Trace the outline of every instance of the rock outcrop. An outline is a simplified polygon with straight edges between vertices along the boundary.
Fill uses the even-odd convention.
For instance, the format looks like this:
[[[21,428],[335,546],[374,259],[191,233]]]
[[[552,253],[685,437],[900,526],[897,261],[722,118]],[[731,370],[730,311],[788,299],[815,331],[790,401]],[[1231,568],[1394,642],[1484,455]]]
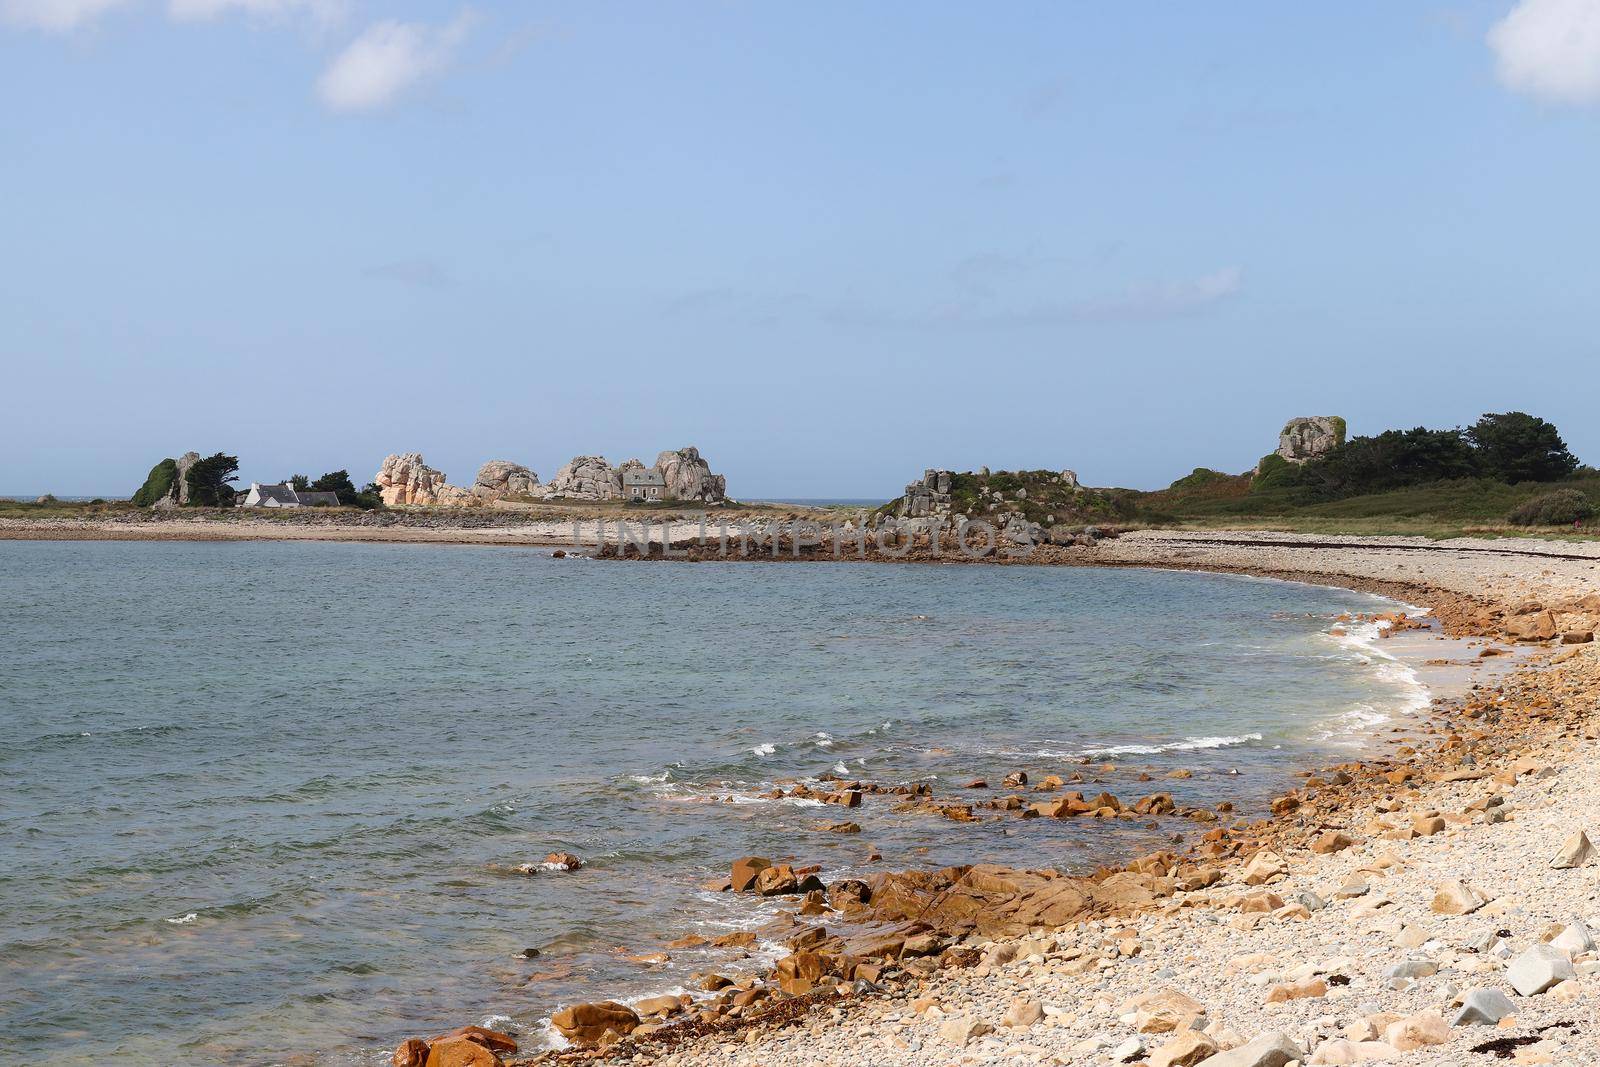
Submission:
[[[630,459],[613,468],[603,456],[578,456],[559,470],[546,488],[548,496],[572,499],[610,500],[623,498],[623,475],[629,471],[650,469],[639,459]],[[707,462],[694,447],[662,451],[653,468],[663,475],[664,499],[716,503],[725,499],[725,477],[712,472]]]
[[[576,456],[567,464],[559,469],[548,486],[548,495],[555,497],[597,500],[619,499],[622,495],[621,471],[611,466],[603,456]]]
[[[1281,432],[1277,454],[1289,462],[1299,464],[1315,458],[1344,443],[1346,431],[1345,419],[1336,416],[1326,417],[1296,417],[1287,423]]]
[[[165,494],[151,504],[154,508],[168,508],[186,506],[189,500],[189,486],[187,478],[189,471],[202,457],[196,452],[191,451],[185,453],[176,460],[176,466],[171,483]]]
[[[525,466],[506,460],[490,460],[480,468],[470,492],[482,500],[494,500],[512,496],[541,496],[545,490],[535,472]]]
[[[444,473],[426,465],[420,453],[389,454],[375,478],[385,506],[426,505],[461,505],[475,502],[476,498],[469,491],[448,484]]]
[[[665,484],[665,498],[670,499],[716,503],[725,499],[726,477],[714,473],[695,447],[689,446],[681,449],[659,452],[654,468],[662,474]]]
[[[950,513],[952,500],[951,491],[953,472],[946,470],[926,469],[921,480],[907,485],[898,512],[901,517],[912,518],[924,518],[936,515],[946,515]]]

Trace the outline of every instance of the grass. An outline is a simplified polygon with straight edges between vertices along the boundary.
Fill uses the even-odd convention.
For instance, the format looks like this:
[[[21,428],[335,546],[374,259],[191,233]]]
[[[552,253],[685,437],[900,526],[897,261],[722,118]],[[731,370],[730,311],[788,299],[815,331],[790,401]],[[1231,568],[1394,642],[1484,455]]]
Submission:
[[[1600,535],[1600,528],[1589,522],[1580,527],[1517,527],[1506,520],[1510,512],[1527,500],[1551,492],[1552,483],[1508,484],[1488,479],[1461,479],[1338,500],[1307,504],[1296,501],[1294,490],[1272,485],[1252,487],[1249,476],[1191,481],[1193,474],[1165,491],[1131,494],[1141,517],[1150,522],[1208,527],[1239,526],[1307,532],[1441,537],[1474,536],[1558,537],[1588,540]],[[1593,475],[1560,482],[1559,487],[1577,490],[1600,502],[1600,476]]]

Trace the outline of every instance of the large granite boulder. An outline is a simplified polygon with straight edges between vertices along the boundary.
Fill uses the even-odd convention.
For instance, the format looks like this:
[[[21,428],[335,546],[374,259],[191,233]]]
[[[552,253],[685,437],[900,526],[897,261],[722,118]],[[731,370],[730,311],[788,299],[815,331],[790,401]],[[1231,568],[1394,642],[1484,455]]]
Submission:
[[[1319,456],[1344,443],[1346,431],[1345,419],[1334,416],[1330,417],[1303,417],[1291,419],[1282,430],[1277,454],[1289,462],[1299,464]]]
[[[525,466],[506,460],[491,460],[480,468],[471,491],[475,496],[485,500],[493,500],[513,496],[541,496],[544,490],[536,473]]]
[[[660,452],[653,467],[662,474],[665,485],[664,497],[670,499],[716,503],[725,499],[725,476],[712,473],[708,463],[693,446]]]
[[[427,465],[419,452],[388,455],[374,479],[380,490],[385,506],[426,505],[462,505],[475,502],[476,498],[469,491],[448,484],[444,473]]]
[[[603,456],[578,456],[558,470],[549,485],[549,495],[555,497],[596,500],[619,499],[622,495],[621,470],[612,467]]]

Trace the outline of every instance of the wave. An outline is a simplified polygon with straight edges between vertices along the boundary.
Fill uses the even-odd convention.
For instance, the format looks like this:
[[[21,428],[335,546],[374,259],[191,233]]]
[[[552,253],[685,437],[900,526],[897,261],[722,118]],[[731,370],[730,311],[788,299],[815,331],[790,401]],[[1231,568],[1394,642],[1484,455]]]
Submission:
[[[1415,668],[1383,647],[1384,635],[1391,627],[1386,621],[1365,622],[1353,621],[1338,624],[1343,629],[1342,633],[1326,631],[1323,636],[1364,664],[1371,667],[1375,679],[1395,693],[1390,701],[1362,701],[1336,715],[1311,737],[1314,741],[1356,745],[1375,729],[1399,716],[1414,715],[1430,706],[1433,694],[1421,680]],[[1428,615],[1427,609],[1403,604],[1409,616]]]
[[[1259,731],[1238,735],[1188,737],[1179,741],[1160,744],[1128,744],[1105,746],[1081,750],[1077,755],[1091,757],[1125,755],[1154,755],[1166,752],[1204,750],[1243,745],[1262,740],[1263,736]]]

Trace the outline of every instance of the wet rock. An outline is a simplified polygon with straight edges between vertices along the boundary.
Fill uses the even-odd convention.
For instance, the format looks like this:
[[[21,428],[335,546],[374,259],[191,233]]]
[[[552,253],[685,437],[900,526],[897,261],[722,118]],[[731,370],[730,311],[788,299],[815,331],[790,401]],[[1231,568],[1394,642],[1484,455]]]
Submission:
[[[410,1038],[403,1042],[393,1053],[391,1061],[393,1067],[425,1067],[429,1051],[427,1043],[420,1038]]]
[[[673,995],[663,995],[643,999],[636,1003],[634,1007],[637,1014],[642,1017],[665,1017],[678,1014],[685,1010],[685,1004],[679,996]]]
[[[445,1040],[464,1039],[479,1044],[498,1054],[515,1054],[519,1049],[518,1042],[508,1034],[476,1025],[468,1025],[427,1039],[427,1043],[431,1045]]]
[[[429,1045],[426,1067],[502,1067],[502,1061],[496,1053],[483,1045],[463,1037],[438,1040]]]
[[[761,871],[770,867],[771,863],[766,858],[750,856],[735,861],[731,867],[730,877],[732,891],[739,893],[751,891],[755,885],[757,877]]]
[[[640,1024],[639,1015],[630,1008],[614,1001],[572,1005],[554,1014],[550,1022],[565,1039],[579,1045],[598,1045],[608,1031],[624,1037]]]
[[[544,862],[546,869],[566,871],[577,871],[583,867],[583,862],[577,855],[567,852],[551,852],[545,857]]]
[[[794,894],[800,892],[800,883],[792,867],[785,865],[765,867],[757,873],[754,884],[754,891],[764,897]]]

